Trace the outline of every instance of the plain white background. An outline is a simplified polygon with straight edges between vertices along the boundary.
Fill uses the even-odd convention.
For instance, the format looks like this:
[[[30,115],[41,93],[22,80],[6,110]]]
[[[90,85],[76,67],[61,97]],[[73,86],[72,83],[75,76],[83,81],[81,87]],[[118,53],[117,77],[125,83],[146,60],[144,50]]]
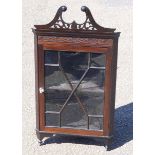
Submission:
[[[22,18],[21,20],[22,12],[22,7],[21,2],[16,0],[17,1],[3,1],[0,8],[1,12],[0,14],[1,24],[0,32],[1,36],[0,38],[1,46],[0,69],[1,73],[0,78],[0,95],[1,99],[0,114],[0,136],[1,140],[0,144],[1,148],[0,150],[0,154],[11,154],[15,155],[22,154],[21,150],[22,136],[22,90],[22,74],[21,76],[22,68],[21,56],[22,52],[22,42],[21,38],[22,34]],[[138,0],[134,2],[134,22],[133,26],[134,30],[134,93],[134,155],[145,154],[154,154],[155,150],[154,151],[155,125],[155,103],[154,99],[155,93],[154,89],[155,83],[155,73],[154,75],[155,58],[154,35],[154,31],[155,23],[153,22],[154,18],[154,6],[153,2],[149,1],[142,1]]]

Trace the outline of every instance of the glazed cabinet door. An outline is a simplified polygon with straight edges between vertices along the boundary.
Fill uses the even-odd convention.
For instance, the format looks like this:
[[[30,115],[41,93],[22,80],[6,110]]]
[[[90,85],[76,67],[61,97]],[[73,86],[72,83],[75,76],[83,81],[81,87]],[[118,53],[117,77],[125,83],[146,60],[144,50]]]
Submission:
[[[66,52],[52,51],[44,51],[44,67],[45,89],[45,125],[47,126],[64,127],[83,129],[99,130],[103,130],[103,107],[104,93],[103,86],[104,88],[105,66],[105,58],[103,54],[87,53]]]
[[[89,131],[101,131],[102,134],[104,130],[104,113],[105,91],[106,63],[106,54],[102,53],[91,52],[85,53],[87,52],[61,51],[43,49],[40,45],[39,54],[39,88],[40,126],[42,130],[50,129],[54,128],[56,130],[60,128],[67,129],[75,129]]]

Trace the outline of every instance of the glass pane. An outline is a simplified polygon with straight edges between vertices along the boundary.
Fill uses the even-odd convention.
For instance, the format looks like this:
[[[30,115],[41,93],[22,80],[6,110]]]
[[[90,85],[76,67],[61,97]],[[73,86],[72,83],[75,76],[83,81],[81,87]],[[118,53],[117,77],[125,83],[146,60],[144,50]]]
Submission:
[[[105,67],[106,60],[105,59],[105,55],[104,54],[96,53],[92,53],[91,56],[91,66],[101,67]]]
[[[71,89],[63,74],[60,70],[59,67],[51,66],[45,66],[45,103],[46,111],[60,111],[64,103],[71,92]]]
[[[59,112],[65,102],[67,98],[68,97],[64,95],[67,95],[66,91],[64,92],[65,93],[59,92],[63,94],[60,96],[59,95],[61,94],[57,93],[52,93],[52,90],[50,93],[46,92],[45,95],[46,108],[45,106],[47,112],[48,111],[52,111]],[[54,89],[53,92],[56,92]]]
[[[80,106],[77,102],[76,98],[74,96],[69,100],[68,104],[67,104],[62,112],[62,127],[78,128],[79,129],[87,129],[87,117],[86,115]]]
[[[80,98],[83,103],[84,103],[85,107],[86,108],[89,115],[101,115],[103,114],[103,110],[104,94],[104,88],[103,90],[104,82],[104,70],[94,69],[90,69],[81,83],[77,90]]]
[[[103,118],[89,117],[89,129],[92,130],[103,130]]]
[[[66,53],[68,52],[61,52],[60,55],[61,61],[61,65],[66,74],[73,86],[74,88],[84,73],[87,68],[88,64],[88,54],[84,53],[80,53],[70,52]]]
[[[45,51],[45,64],[58,64],[58,52],[50,51]]]
[[[59,114],[55,113],[46,113],[45,117],[46,119],[46,126],[54,126],[58,127],[59,125],[59,118],[60,120]]]

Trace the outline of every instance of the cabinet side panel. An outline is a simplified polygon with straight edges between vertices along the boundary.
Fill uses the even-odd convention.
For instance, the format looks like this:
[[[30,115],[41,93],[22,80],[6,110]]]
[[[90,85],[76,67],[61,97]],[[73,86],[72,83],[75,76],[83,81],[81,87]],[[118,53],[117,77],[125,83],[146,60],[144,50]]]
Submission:
[[[104,93],[105,91],[104,104],[104,136],[110,136],[110,122],[111,124],[110,120],[111,102],[111,83],[112,85],[111,80],[112,74],[111,70],[112,64],[112,50],[110,50],[106,55],[106,67],[105,76],[106,74],[105,81],[105,89]]]
[[[117,38],[115,39],[114,40],[113,50],[112,63],[112,79],[111,84],[112,82],[111,87],[111,103],[110,114],[111,112],[110,119],[110,134],[112,134],[113,130],[114,123],[114,119],[115,105],[115,99],[116,89],[116,85],[117,69],[117,63],[118,47],[118,38]]]
[[[107,70],[106,74],[107,74],[106,80],[105,93],[105,105],[104,112],[105,116],[104,123],[105,130],[104,131],[105,135],[111,137],[112,135],[114,123],[114,119],[115,103],[116,79],[117,62],[117,55],[118,39],[114,40],[114,43],[111,50],[111,56],[110,54],[106,54],[108,55],[107,62]]]

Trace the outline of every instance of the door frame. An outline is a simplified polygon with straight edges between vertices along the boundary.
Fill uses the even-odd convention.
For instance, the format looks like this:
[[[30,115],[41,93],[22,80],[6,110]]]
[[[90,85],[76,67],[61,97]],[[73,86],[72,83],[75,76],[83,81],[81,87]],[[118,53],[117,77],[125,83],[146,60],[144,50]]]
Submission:
[[[111,101],[111,91],[112,85],[111,87],[112,81],[112,76],[111,78],[112,68],[111,70],[112,64],[112,46],[107,46],[102,45],[103,52],[102,50],[98,51],[95,51],[95,53],[104,53],[106,57],[106,66],[105,75],[104,94],[104,101],[103,122],[103,130],[99,131],[83,129],[63,128],[62,126],[61,128],[57,127],[46,127],[45,124],[45,98],[44,93],[39,93],[39,88],[44,88],[44,51],[47,50],[54,50],[61,51],[61,48],[63,43],[61,43],[61,47],[58,46],[58,49],[54,44],[52,49],[52,44],[51,44],[43,42],[37,45],[38,49],[37,51],[38,56],[37,59],[38,57],[37,63],[38,61],[38,91],[37,89],[38,97],[38,103],[39,115],[38,113],[39,119],[38,118],[39,124],[39,131],[50,133],[70,134],[77,135],[97,136],[101,137],[104,136],[109,136],[110,122]],[[80,43],[77,51],[75,48],[74,52],[79,52],[79,50],[82,52],[89,52],[81,46],[80,47],[81,43]],[[66,51],[71,51],[71,49],[69,48],[64,47]],[[89,50],[91,47],[91,43],[89,46]],[[94,53],[93,48],[92,51],[88,51]],[[69,44],[68,43],[68,47],[69,47]],[[70,43],[70,44],[74,44],[72,43]]]

